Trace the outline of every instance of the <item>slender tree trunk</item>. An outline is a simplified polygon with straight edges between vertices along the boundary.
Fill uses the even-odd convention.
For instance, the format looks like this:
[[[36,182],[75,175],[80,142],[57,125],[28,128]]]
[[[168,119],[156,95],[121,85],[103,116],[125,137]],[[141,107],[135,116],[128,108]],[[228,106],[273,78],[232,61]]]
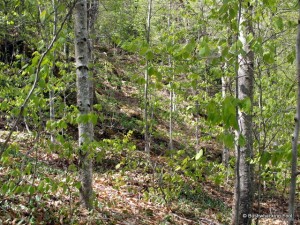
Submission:
[[[226,73],[226,72],[228,69],[228,63],[226,60],[223,66],[223,68],[224,74],[221,79],[222,87],[222,91],[221,89],[222,94],[222,98],[225,99],[228,94],[230,94],[230,80]],[[226,178],[228,181],[228,177],[229,169],[228,171],[229,155],[229,149],[223,142],[222,160],[222,162],[224,166],[227,170],[226,174]],[[228,38],[227,42],[229,47],[231,47],[232,43],[231,28],[230,30],[229,25],[227,30],[229,35]],[[231,129],[227,129],[225,130],[224,131],[225,136],[226,135],[233,131],[229,130]]]
[[[232,224],[237,225],[251,225],[251,216],[247,216],[252,213],[253,197],[253,165],[250,164],[250,160],[252,159],[253,155],[252,121],[252,106],[249,112],[238,110],[238,118],[239,130],[236,134],[237,146],[236,145],[237,168],[238,172],[236,172],[236,186],[234,194],[233,219]],[[253,32],[251,17],[252,13],[252,7],[249,2],[248,4],[244,9],[242,5],[242,8],[239,29],[239,38],[243,45],[244,54],[239,55],[239,65],[237,83],[237,92],[239,100],[249,99],[252,104],[253,98],[253,81],[254,73],[253,69],[254,65],[254,53],[250,48],[249,43],[247,43],[246,37]],[[242,135],[243,139],[244,137],[245,143],[240,145],[239,141]]]
[[[149,88],[149,76],[148,72],[149,62],[147,59],[146,64],[145,78],[144,95],[144,100],[145,104],[144,109],[144,117],[145,129],[144,133],[145,141],[145,152],[150,154],[150,144],[149,125],[148,117],[149,97],[149,92],[148,94]],[[148,0],[148,14],[146,23],[147,27],[146,34],[146,40],[149,46],[150,44],[150,37],[151,25],[152,5],[152,0]]]
[[[174,75],[172,69],[172,62],[171,55],[168,55],[168,63],[169,69],[170,71],[173,75],[172,79],[169,84],[170,88],[169,99],[170,99],[169,114],[170,112],[169,121],[169,149],[172,151],[174,147],[173,144],[173,117],[174,99],[174,92],[173,87]],[[170,0],[169,3],[168,23],[168,27],[169,33],[170,31],[171,21],[171,17],[172,1]],[[172,35],[171,34],[171,33],[168,34]]]
[[[50,121],[53,122],[54,122],[55,116],[54,99],[54,91],[52,86],[49,92],[49,98],[50,104],[49,102],[50,108]],[[57,14],[56,1],[54,0],[52,0],[52,6],[54,11],[53,32],[53,36],[55,36],[57,32]],[[53,54],[53,62],[51,75],[53,79],[54,76],[55,66],[56,55],[56,51],[54,49]],[[52,130],[51,129],[50,138],[51,142],[53,143],[55,142],[55,138]],[[52,80],[50,76],[50,78],[50,83]]]
[[[96,36],[95,25],[98,14],[99,1],[97,0],[88,0],[88,32],[91,37],[92,37]],[[95,90],[95,86],[93,81],[95,76],[95,71],[92,71],[92,79],[89,80],[93,83],[90,84],[91,89],[90,90],[90,101],[94,103],[94,102],[98,102],[96,100]],[[88,46],[89,52],[88,51],[89,59],[89,63],[92,64],[94,63],[93,49],[94,43],[92,38],[89,38]]]
[[[228,147],[223,144],[222,161],[222,162],[226,169],[227,167],[228,169],[229,152],[229,151]],[[227,94],[228,90],[229,81],[228,77],[224,76],[221,78],[222,82],[222,98],[225,98]],[[225,71],[227,67],[227,63],[225,63],[224,68]],[[229,132],[226,130],[223,132],[226,134]]]
[[[196,121],[195,139],[196,137],[196,152],[197,154],[200,150],[200,124],[199,126],[200,120],[200,105],[199,100],[196,100],[195,104],[196,116],[195,123]],[[195,95],[197,96],[199,94],[197,89],[196,87]]]
[[[297,174],[297,158],[299,133],[300,125],[300,1],[298,1],[299,13],[298,26],[298,30],[296,46],[296,56],[297,78],[298,91],[297,100],[297,109],[295,119],[295,127],[292,142],[292,153],[291,174],[290,193],[289,200],[289,215],[292,215],[289,219],[289,225],[293,225],[294,224],[295,204],[296,182]]]
[[[91,84],[89,75],[88,74],[89,69],[88,68],[89,55],[88,44],[87,12],[87,0],[81,0],[76,3],[75,10],[75,53],[76,63],[77,85],[77,105],[79,112],[79,117],[83,118],[88,116],[91,112],[92,101],[90,103],[90,84]],[[78,125],[79,135],[79,178],[81,182],[81,186],[80,191],[82,201],[84,205],[87,209],[92,209],[93,206],[92,201],[92,196],[93,192],[92,187],[92,160],[90,156],[89,148],[89,144],[93,139],[93,126],[91,122],[81,120]]]
[[[169,149],[172,151],[174,149],[173,140],[173,100],[174,100],[173,98],[172,83],[170,85],[171,90],[170,91],[170,101],[169,114],[170,112],[169,121]]]
[[[63,48],[65,58],[65,62],[67,66],[66,71],[68,74],[71,71],[69,63],[70,63],[70,37],[71,36],[67,35],[66,40],[64,44],[64,50]],[[67,93],[68,87],[65,87],[63,91],[63,100],[64,104],[63,117],[65,117],[67,113],[67,97],[68,97]],[[66,29],[69,31],[71,31],[72,27],[71,29],[72,19],[72,17],[71,14],[66,23]],[[61,129],[61,132],[63,136],[64,134],[64,129]]]

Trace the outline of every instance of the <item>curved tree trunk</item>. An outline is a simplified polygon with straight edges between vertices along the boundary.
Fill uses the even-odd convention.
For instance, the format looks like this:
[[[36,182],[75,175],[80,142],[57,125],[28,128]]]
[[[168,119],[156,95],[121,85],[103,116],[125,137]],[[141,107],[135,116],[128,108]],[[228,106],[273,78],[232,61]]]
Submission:
[[[89,58],[88,41],[87,16],[87,0],[81,0],[76,3],[75,10],[75,51],[76,63],[77,85],[77,105],[79,112],[79,121],[78,125],[79,137],[79,178],[81,182],[81,186],[80,191],[82,201],[86,208],[92,209],[92,161],[90,157],[89,148],[89,144],[93,139],[93,126],[91,122],[87,119],[91,111],[91,107],[92,105],[90,95],[90,89],[91,83],[90,78],[88,74],[88,62]]]

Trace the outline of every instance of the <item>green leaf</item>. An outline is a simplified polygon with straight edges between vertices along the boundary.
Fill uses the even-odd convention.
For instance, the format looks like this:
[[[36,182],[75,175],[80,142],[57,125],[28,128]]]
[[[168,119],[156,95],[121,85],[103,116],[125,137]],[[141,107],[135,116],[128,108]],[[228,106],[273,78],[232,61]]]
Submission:
[[[132,79],[138,84],[140,85],[144,85],[146,82],[144,78],[145,77],[143,77],[139,75],[133,75]]]
[[[270,160],[272,156],[270,152],[263,152],[263,153],[260,159],[260,162],[262,166],[265,166],[268,161],[269,163],[269,159]]]
[[[185,50],[189,52],[193,52],[196,46],[196,42],[193,38],[185,47]]]
[[[47,88],[46,87],[46,83],[44,79],[40,79],[38,83],[39,83],[39,87],[41,87],[43,89]]]
[[[77,123],[80,124],[80,123],[84,123],[84,124],[89,122],[89,115],[88,114],[84,114],[82,115],[78,115],[77,119]]]
[[[96,109],[98,111],[102,111],[102,105],[100,104],[95,104],[93,105],[94,109]]]
[[[181,166],[178,165],[175,169],[175,171],[178,171],[182,169]]]
[[[2,186],[2,192],[3,194],[7,194],[7,193],[9,189],[9,187],[7,183],[4,183]]]
[[[30,185],[28,188],[28,191],[30,195],[33,195],[35,192],[35,186]]]
[[[42,24],[44,23],[46,16],[46,12],[47,14],[46,10],[45,10],[41,12],[40,16],[40,20]]]
[[[57,128],[62,129],[67,129],[67,125],[66,121],[65,121],[61,119],[62,120],[57,121]]]
[[[146,59],[148,60],[152,60],[154,57],[154,55],[152,51],[150,50],[148,50],[146,54]]]
[[[93,113],[89,115],[90,119],[90,123],[91,121],[93,125],[96,125],[97,123],[97,115]]]
[[[282,158],[276,151],[273,155],[272,153],[271,162],[273,166],[279,165],[278,164]]]
[[[36,54],[32,60],[32,66],[36,66],[40,58],[40,55],[38,54]]]
[[[201,46],[199,53],[200,57],[205,57],[210,55],[210,49],[206,43],[202,48]]]
[[[222,119],[225,126],[225,128],[233,127],[233,128],[237,129],[238,127],[237,121],[236,118],[236,100],[234,97],[228,96],[223,100],[222,105]]]
[[[267,63],[270,64],[274,63],[274,59],[273,55],[269,52],[264,52],[263,56],[263,60]]]
[[[244,112],[249,114],[250,112],[251,114],[252,104],[250,98],[246,98],[242,100],[241,99],[239,105],[241,110],[245,111]]]
[[[217,105],[214,101],[210,101],[208,104],[207,109],[208,116],[208,120],[212,122],[214,124],[220,123],[222,118],[221,119],[221,114]]]
[[[233,148],[234,147],[234,143],[235,135],[231,133],[228,133],[221,135],[221,139],[225,146],[229,148]]]
[[[150,76],[155,74],[156,73],[156,69],[155,71],[154,67],[150,66],[149,68],[148,66],[148,75]]]
[[[275,27],[279,29],[279,30],[283,30],[284,26],[283,21],[281,17],[274,17],[273,20],[275,24]]]
[[[79,190],[81,188],[81,184],[78,180],[78,182],[74,182],[73,186]]]
[[[44,193],[45,187],[45,185],[44,181],[41,181],[37,188],[38,191],[42,193]]]
[[[179,58],[187,59],[191,57],[196,46],[196,44],[195,40],[192,40],[186,44],[182,45],[181,46],[179,50],[175,53],[175,56]]]
[[[288,63],[293,64],[295,60],[296,56],[295,50],[293,50],[287,55],[287,59]]]
[[[200,149],[198,153],[196,154],[195,159],[195,160],[199,160],[203,155],[203,149]]]
[[[201,76],[199,74],[193,73],[191,74],[190,75],[189,73],[188,78],[192,80],[196,80]]]
[[[236,17],[237,13],[237,12],[236,8],[230,8],[229,11],[229,19],[232,19]]]
[[[15,190],[15,192],[14,190],[15,194],[19,194],[23,192],[23,190],[22,186],[18,186]]]

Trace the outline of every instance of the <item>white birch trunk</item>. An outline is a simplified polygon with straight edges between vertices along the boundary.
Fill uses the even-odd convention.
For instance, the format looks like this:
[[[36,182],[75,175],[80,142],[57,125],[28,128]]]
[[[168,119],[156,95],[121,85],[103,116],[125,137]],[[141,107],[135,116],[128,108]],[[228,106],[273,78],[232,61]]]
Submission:
[[[50,114],[50,121],[53,122],[54,122],[55,116],[54,99],[54,92],[52,87],[51,90],[49,92],[49,96]],[[52,5],[54,12],[54,19],[53,24],[54,22],[53,29],[53,38],[56,34],[57,30],[57,13],[56,4],[55,0],[52,0]],[[53,63],[51,76],[54,77],[55,64],[56,56],[56,52],[54,49],[53,56]],[[55,141],[55,137],[52,130],[51,129],[50,135],[50,139],[51,143],[54,143]]]
[[[89,75],[88,74],[88,62],[89,58],[88,41],[87,16],[87,0],[81,0],[76,3],[75,10],[75,53],[76,63],[77,85],[77,105],[79,112],[79,116],[84,116],[89,115],[91,111],[90,84],[91,84]],[[81,182],[81,186],[80,191],[82,201],[84,205],[87,209],[92,209],[92,161],[90,157],[89,148],[89,144],[93,139],[93,127],[92,123],[84,121],[86,122],[79,122],[78,126],[79,136],[79,178]]]
[[[150,154],[150,144],[149,125],[148,116],[149,98],[148,94],[149,84],[149,76],[148,72],[149,62],[147,59],[146,64],[145,78],[144,95],[144,100],[145,104],[144,109],[144,117],[145,129],[144,133],[145,141],[145,152],[149,154]],[[149,46],[150,42],[150,38],[151,24],[152,4],[152,0],[148,0],[148,14],[146,23],[147,27],[146,36],[146,40]]]
[[[237,163],[236,168],[236,187],[234,193],[233,220],[231,224],[238,225],[251,225],[251,217],[247,216],[252,213],[253,197],[253,166],[249,163],[253,156],[252,120],[252,106],[250,112],[242,111],[238,108],[238,117],[239,131],[236,132],[236,137],[237,141],[236,152]],[[239,28],[240,29],[239,38],[243,45],[244,54],[239,54],[239,65],[237,83],[237,90],[238,98],[241,100],[249,98],[252,105],[253,95],[253,81],[254,73],[253,69],[254,65],[254,53],[250,48],[249,43],[247,43],[246,37],[253,32],[251,17],[252,13],[252,7],[249,3],[244,10],[242,6],[242,10]],[[238,141],[242,135],[245,140],[245,145],[239,145]]]

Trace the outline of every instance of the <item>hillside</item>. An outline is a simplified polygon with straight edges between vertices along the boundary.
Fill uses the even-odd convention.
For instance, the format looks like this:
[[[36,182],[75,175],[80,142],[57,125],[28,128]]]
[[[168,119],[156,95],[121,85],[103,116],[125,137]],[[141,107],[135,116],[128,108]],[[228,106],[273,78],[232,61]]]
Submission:
[[[163,101],[167,98],[167,94],[164,90],[155,92],[155,97],[161,100],[162,104],[153,109],[153,119],[150,157],[144,153],[143,127],[141,101],[139,93],[140,85],[136,83],[136,78],[131,75],[140,69],[135,67],[140,58],[117,49],[122,54],[108,54],[100,59],[99,66],[108,69],[95,77],[96,86],[95,90],[97,102],[102,107],[94,108],[100,118],[95,126],[95,138],[101,144],[96,147],[94,158],[94,179],[93,186],[96,197],[95,209],[92,213],[87,211],[80,206],[76,182],[77,158],[72,146],[76,145],[77,133],[76,127],[67,130],[64,136],[74,141],[68,142],[58,135],[56,144],[50,144],[44,133],[38,139],[26,131],[26,127],[22,124],[18,125],[17,130],[9,144],[10,149],[2,160],[1,176],[2,190],[7,193],[1,196],[0,219],[3,224],[135,224],[229,224],[231,217],[231,212],[233,195],[232,168],[225,170],[221,165],[222,146],[213,133],[200,132],[201,139],[200,148],[204,150],[204,155],[196,160],[194,129],[181,115],[176,115],[174,122],[174,148],[172,152],[168,151],[168,130],[169,126]],[[260,205],[254,208],[255,212],[261,215],[285,215],[287,208],[287,197],[285,193],[280,194],[269,184],[263,193]],[[283,224],[284,218],[261,218],[258,224]],[[9,131],[7,125],[2,125],[1,142],[3,143]],[[205,117],[201,117],[201,130],[210,130]],[[112,51],[116,49],[108,46],[105,50]],[[8,124],[3,119],[0,124]],[[181,101],[181,105],[189,104]],[[103,51],[96,54],[103,55]]]

